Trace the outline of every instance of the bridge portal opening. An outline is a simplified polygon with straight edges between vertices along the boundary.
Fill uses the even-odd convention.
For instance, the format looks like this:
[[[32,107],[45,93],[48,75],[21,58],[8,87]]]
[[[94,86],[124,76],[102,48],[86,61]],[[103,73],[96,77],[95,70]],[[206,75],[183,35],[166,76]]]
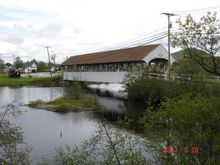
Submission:
[[[148,63],[148,65],[149,71],[155,73],[165,73],[167,71],[168,67],[168,60],[160,58],[156,58],[152,60]]]

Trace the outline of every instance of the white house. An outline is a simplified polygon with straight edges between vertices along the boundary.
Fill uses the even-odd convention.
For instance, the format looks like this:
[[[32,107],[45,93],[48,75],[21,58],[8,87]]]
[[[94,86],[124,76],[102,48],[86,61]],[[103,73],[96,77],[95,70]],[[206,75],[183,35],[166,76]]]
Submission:
[[[152,45],[141,46],[123,49],[92,53],[89,54],[73,56],[69,58],[61,64],[64,69],[64,73],[63,78],[65,80],[87,81],[94,82],[120,83],[122,82],[126,73],[137,65],[141,64],[145,66],[152,64],[156,65],[162,62],[167,63],[168,59],[168,52],[162,45],[156,44]],[[171,56],[171,64],[175,61]]]
[[[24,67],[24,72],[27,73],[37,72],[37,66],[35,62],[28,62]]]

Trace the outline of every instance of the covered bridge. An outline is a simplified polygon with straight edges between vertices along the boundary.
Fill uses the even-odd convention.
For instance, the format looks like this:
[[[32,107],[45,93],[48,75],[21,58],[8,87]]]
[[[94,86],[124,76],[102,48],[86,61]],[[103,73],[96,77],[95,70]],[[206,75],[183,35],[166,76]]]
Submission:
[[[168,52],[162,45],[157,44],[151,45],[141,46],[123,49],[92,53],[89,54],[73,56],[64,61],[61,65],[63,66],[64,70],[63,80],[68,80],[85,81],[94,82],[120,83],[123,81],[123,80],[126,73],[131,70],[137,65],[141,64],[145,66],[153,64],[156,65],[162,62],[167,64],[168,58]],[[171,64],[174,60],[171,56]],[[162,68],[165,69],[167,68]]]

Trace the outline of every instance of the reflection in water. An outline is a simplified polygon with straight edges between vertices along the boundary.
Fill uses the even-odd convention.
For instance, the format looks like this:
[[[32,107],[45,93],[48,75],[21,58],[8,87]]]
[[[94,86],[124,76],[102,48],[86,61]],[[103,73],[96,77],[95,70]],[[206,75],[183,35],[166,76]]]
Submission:
[[[42,88],[28,87],[14,88],[2,87],[4,88],[0,88],[0,105],[4,105],[9,104],[13,102],[18,102],[22,104],[26,104],[32,101],[39,99],[46,101],[49,101],[54,99],[63,95],[63,90],[64,89],[55,87],[51,88]]]
[[[48,111],[40,110],[32,111],[34,112],[29,111],[16,121],[22,128],[24,132],[25,141],[32,145],[34,149],[33,148],[32,154],[34,159],[39,159],[43,157],[50,158],[52,159],[55,154],[54,148],[67,145],[74,146],[80,144],[82,140],[88,139],[95,130],[96,128],[96,123],[89,119],[89,114],[83,112],[77,113],[65,113],[63,114],[50,112]],[[61,137],[62,132],[62,139]]]
[[[123,101],[108,97],[98,97],[98,99],[102,107],[102,111],[108,111],[120,113],[125,113],[126,110],[125,105]]]

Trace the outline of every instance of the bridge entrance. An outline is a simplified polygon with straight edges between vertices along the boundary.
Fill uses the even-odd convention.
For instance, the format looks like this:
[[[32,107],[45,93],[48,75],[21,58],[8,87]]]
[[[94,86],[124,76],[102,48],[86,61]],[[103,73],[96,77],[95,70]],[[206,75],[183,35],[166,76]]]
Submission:
[[[159,58],[158,58],[151,60],[148,65],[149,66],[149,70],[150,72],[159,73],[165,73],[167,71],[168,67],[168,60]]]

